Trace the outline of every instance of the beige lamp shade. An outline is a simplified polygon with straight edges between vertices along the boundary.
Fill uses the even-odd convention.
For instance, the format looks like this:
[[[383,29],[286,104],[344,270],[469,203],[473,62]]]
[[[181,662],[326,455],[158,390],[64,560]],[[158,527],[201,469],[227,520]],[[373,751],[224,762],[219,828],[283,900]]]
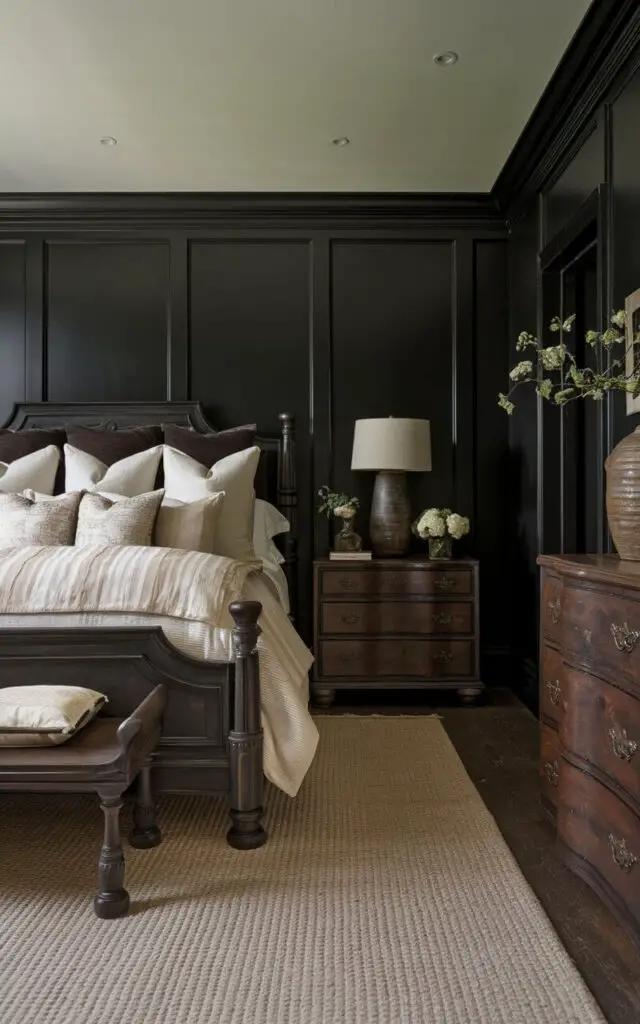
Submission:
[[[426,420],[390,417],[386,418],[362,419],[355,422],[351,469],[361,471],[406,471],[421,472],[430,471],[432,467],[431,454],[430,423]]]

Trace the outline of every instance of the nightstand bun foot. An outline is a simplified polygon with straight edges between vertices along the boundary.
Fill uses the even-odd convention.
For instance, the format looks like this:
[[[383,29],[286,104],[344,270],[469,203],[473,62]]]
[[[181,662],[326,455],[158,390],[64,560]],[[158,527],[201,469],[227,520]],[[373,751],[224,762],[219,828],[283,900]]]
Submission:
[[[313,687],[312,692],[313,703],[320,708],[328,709],[333,705],[336,694],[336,689]]]
[[[479,686],[466,686],[458,689],[457,694],[462,704],[469,706],[479,703],[484,688]]]

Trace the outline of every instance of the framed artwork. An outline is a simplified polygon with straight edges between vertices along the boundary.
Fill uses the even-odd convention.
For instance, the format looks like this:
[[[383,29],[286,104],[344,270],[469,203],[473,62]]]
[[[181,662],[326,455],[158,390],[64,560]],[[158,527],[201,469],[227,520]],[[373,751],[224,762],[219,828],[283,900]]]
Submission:
[[[626,362],[625,369],[628,376],[640,367],[640,345],[635,352],[632,344],[634,336],[640,331],[640,288],[626,297],[625,304],[627,326],[626,327]],[[640,413],[640,395],[634,396],[627,392],[626,399],[626,411],[627,415]]]

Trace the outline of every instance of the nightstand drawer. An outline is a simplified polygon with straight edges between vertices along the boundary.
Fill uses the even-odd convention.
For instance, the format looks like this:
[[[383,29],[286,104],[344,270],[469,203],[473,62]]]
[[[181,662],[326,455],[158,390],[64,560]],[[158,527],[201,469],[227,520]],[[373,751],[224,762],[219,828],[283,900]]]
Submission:
[[[406,634],[473,634],[473,605],[469,602],[452,603],[396,601],[349,602],[329,601],[323,602],[320,609],[320,632],[324,634],[369,634],[373,635]]]
[[[352,595],[411,596],[470,596],[473,592],[473,576],[470,568],[432,568],[395,570],[391,568],[379,568],[374,566],[365,568],[337,569],[326,568],[322,570],[320,578],[320,591],[321,595],[346,596]]]
[[[407,640],[393,639],[373,640],[320,640],[318,656],[319,674],[323,677],[361,677],[365,679],[392,677],[441,678],[471,676],[474,670],[473,645],[469,640]]]

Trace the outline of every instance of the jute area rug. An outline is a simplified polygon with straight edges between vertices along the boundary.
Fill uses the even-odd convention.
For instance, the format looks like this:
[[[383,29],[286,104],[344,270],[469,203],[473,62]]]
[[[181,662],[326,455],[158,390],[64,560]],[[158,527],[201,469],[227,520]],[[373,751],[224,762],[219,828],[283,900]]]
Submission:
[[[236,853],[225,844],[226,808],[221,800],[169,797],[160,805],[165,842],[154,851],[127,851],[127,885],[134,903],[128,917],[108,923],[94,918],[91,905],[102,818],[93,797],[0,794],[0,1021],[4,1024],[366,1024],[602,1024],[602,1016],[521,873],[437,718],[320,718],[321,739],[318,757],[298,797],[293,801],[271,787],[267,796],[270,843],[258,852]]]

